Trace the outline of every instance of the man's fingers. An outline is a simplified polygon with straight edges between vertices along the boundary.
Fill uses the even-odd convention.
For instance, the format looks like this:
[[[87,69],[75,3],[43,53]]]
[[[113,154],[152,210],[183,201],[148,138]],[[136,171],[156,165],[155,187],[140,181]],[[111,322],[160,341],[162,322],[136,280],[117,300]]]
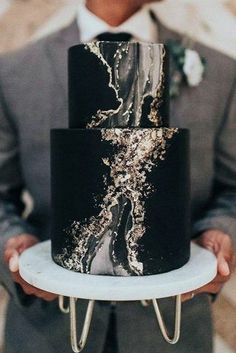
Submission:
[[[12,249],[13,251],[13,249],[17,250],[20,255],[25,249],[26,249],[38,243],[38,238],[30,234],[23,234],[19,235],[9,238],[5,245],[5,250]]]
[[[44,300],[49,301],[55,300],[58,296],[56,294],[47,292],[34,287],[28,284],[23,284],[22,287],[23,291],[28,295],[33,295],[39,298]]]
[[[210,293],[215,294],[219,292],[222,288],[224,283],[220,282],[218,282],[212,281],[212,282],[194,291],[195,294],[206,293]]]
[[[230,275],[227,276],[218,274],[214,279],[213,281],[193,291],[186,293],[182,294],[182,302],[184,302],[191,299],[196,295],[202,293],[210,293],[215,294],[219,292],[222,288],[225,283],[230,277]]]
[[[223,276],[218,274],[212,282],[215,282],[217,284],[224,284],[230,279],[230,275],[227,276]]]
[[[9,266],[12,272],[14,272],[18,270],[18,259],[17,254],[21,254],[24,250],[38,243],[38,239],[34,236],[29,234],[23,234],[12,237],[6,242],[4,252],[4,260],[6,264],[9,264]]]
[[[217,283],[213,282],[200,288],[191,292],[182,294],[181,298],[182,302],[193,299],[195,296],[196,295],[202,293],[207,293],[216,294],[222,289],[223,285],[223,283]]]
[[[51,301],[57,298],[57,296],[56,294],[47,292],[39,289],[31,285],[25,281],[24,280],[20,275],[19,272],[15,272],[13,273],[12,274],[13,280],[21,286],[25,294],[29,295],[33,295],[47,301]]]
[[[224,276],[229,276],[231,272],[232,266],[233,268],[234,257],[232,243],[232,241],[229,236],[226,235],[223,239],[219,246],[218,252],[216,253],[218,265],[218,271],[219,275]]]
[[[14,256],[16,254],[18,254],[17,250],[14,248],[7,248],[4,253],[4,260],[6,264],[8,264],[10,260],[10,258]]]
[[[218,274],[222,276],[229,276],[232,268],[233,268],[234,253],[233,250],[232,241],[229,235],[216,230],[210,230],[205,232],[199,237],[198,242],[201,245],[214,253],[217,258]]]
[[[210,293],[215,294],[219,292],[225,283],[229,280],[231,272],[234,266],[234,254],[231,237],[219,230],[211,229],[204,232],[198,237],[195,240],[196,243],[200,245],[214,253],[217,258],[217,275],[212,282],[194,291],[194,295],[200,293]],[[183,294],[183,301],[188,300],[192,298],[192,292]]]
[[[58,299],[58,295],[54,294],[55,293],[50,293],[43,291],[42,291],[41,295],[39,292],[36,296],[44,300],[48,301],[52,301],[56,299],[57,297]]]
[[[17,272],[12,272],[11,275],[14,281],[15,282],[23,286],[24,285],[28,286],[29,284],[25,281],[24,280],[20,275],[19,271],[15,271]]]
[[[196,292],[196,294],[205,293],[209,293],[216,294],[222,289],[223,285],[222,283],[213,283],[215,282],[211,283],[203,287],[198,289]]]
[[[26,237],[24,235],[21,235],[12,237],[10,239],[9,238],[5,245],[5,249],[7,250],[8,249],[14,249],[19,251],[22,246],[26,240]]]
[[[42,292],[41,290],[31,285],[23,279],[20,275],[19,271],[12,273],[12,277],[15,282],[21,285],[26,294],[35,294],[37,292]]]
[[[4,254],[4,261],[8,264],[13,280],[20,285],[26,295],[33,295],[47,301],[51,301],[57,298],[57,295],[53,293],[49,293],[45,291],[39,289],[33,286],[28,283],[20,276],[19,271],[19,255],[26,249],[38,243],[38,239],[34,236],[29,234],[21,234],[11,238],[6,242]]]
[[[185,293],[181,295],[181,301],[184,302],[185,302],[194,298],[195,294],[194,292],[188,292],[190,293]]]

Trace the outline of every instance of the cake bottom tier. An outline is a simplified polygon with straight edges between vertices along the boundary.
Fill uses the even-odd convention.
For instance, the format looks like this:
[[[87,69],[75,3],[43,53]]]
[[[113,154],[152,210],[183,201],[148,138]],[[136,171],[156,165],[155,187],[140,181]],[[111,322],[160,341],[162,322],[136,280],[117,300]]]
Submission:
[[[190,210],[189,201],[190,193],[189,170],[189,133],[186,129],[163,128],[103,128],[101,129],[55,129],[51,131],[51,173],[52,225],[51,229],[52,247],[52,258],[58,264],[68,269],[83,273],[122,276],[158,274],[179,268],[188,261],[190,254]]]

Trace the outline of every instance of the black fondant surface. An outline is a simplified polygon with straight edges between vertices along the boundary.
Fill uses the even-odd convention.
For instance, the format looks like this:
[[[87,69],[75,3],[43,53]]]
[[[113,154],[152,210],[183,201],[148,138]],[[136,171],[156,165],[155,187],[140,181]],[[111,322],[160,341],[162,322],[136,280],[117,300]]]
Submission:
[[[57,263],[68,268],[70,267],[69,262],[65,265],[65,261],[73,258],[79,235],[71,225],[75,222],[86,225],[92,217],[97,217],[101,211],[101,206],[107,191],[107,185],[112,182],[110,175],[111,169],[103,162],[103,158],[112,158],[119,151],[119,146],[115,146],[101,138],[101,129],[61,129],[52,131],[51,138],[52,206],[52,256]],[[143,264],[143,275],[162,273],[179,267],[188,261],[189,255],[190,234],[189,213],[189,157],[188,153],[189,147],[189,135],[187,130],[179,130],[171,139],[167,140],[166,152],[163,160],[156,160],[155,164],[147,175],[147,182],[154,187],[150,195],[144,196],[145,218],[144,216],[145,233],[137,242],[138,261]],[[127,243],[125,236],[132,225],[130,216],[132,205],[127,198],[121,196],[119,200],[120,205],[117,213],[113,212],[114,219],[111,227],[113,240],[110,244],[107,255],[115,269],[113,273],[109,273],[109,266],[99,272],[107,274],[136,275],[130,266],[127,254]],[[88,253],[92,254],[102,243],[102,236],[98,239],[88,239],[86,246],[88,250],[84,259],[90,264],[82,270],[91,274],[91,260],[93,256],[88,260]],[[71,268],[76,270],[71,261]]]

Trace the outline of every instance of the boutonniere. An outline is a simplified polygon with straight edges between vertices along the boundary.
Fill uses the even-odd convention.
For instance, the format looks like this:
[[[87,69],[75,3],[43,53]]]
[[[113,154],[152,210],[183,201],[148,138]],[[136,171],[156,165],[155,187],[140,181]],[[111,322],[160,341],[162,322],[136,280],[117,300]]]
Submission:
[[[206,66],[206,60],[200,56],[198,52],[192,49],[187,48],[179,41],[171,40],[167,42],[167,47],[169,51],[171,67],[170,72],[170,97],[174,97],[178,96],[180,92],[180,88],[182,84],[186,84],[191,87],[197,87],[202,81]]]

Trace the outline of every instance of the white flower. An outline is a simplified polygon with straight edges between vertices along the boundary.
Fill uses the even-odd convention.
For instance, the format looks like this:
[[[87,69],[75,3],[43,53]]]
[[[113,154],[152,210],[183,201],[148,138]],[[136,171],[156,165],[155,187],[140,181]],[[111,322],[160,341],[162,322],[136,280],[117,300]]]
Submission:
[[[190,49],[186,49],[185,52],[185,61],[183,69],[184,73],[186,76],[189,86],[195,87],[199,85],[202,80],[204,71],[204,66],[199,55],[196,51]]]

